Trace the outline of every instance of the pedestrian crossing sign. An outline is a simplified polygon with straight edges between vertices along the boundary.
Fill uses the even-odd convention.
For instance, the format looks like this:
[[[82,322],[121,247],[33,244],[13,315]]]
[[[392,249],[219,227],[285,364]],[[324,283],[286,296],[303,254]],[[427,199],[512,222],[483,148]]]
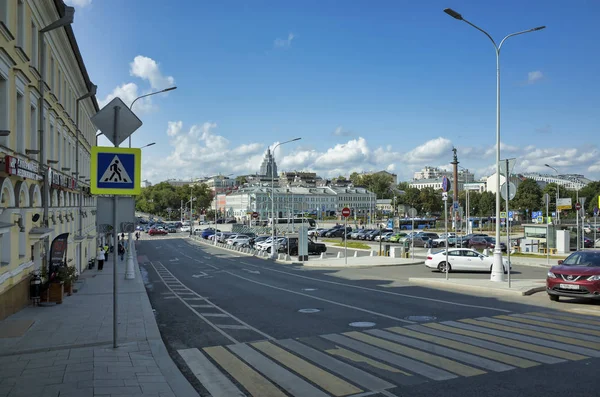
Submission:
[[[141,149],[137,148],[128,148],[102,147],[92,146],[91,169],[91,185],[90,190],[92,194],[121,195],[138,195],[141,191]]]

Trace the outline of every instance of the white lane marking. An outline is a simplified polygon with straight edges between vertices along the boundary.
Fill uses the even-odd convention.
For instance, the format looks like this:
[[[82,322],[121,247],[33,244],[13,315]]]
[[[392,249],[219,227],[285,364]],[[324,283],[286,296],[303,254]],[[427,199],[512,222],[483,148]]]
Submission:
[[[228,315],[223,313],[201,313],[202,316],[209,317],[228,317]]]
[[[435,302],[440,303],[458,306],[476,308],[491,310],[507,313],[511,313],[513,311],[502,309],[494,308],[483,306],[466,304],[441,300],[437,299],[417,296],[388,291],[379,290],[367,287],[359,286],[338,282],[320,279],[301,275],[285,271],[277,270],[240,261],[239,263],[259,268],[263,270],[267,270],[292,276],[315,281],[348,287],[358,289],[370,291],[379,293],[392,295]]]
[[[260,271],[247,269],[241,269],[249,273],[256,274],[260,274]]]
[[[226,273],[238,278],[257,284],[267,287],[302,296],[336,305],[371,314],[401,322],[411,324],[415,324],[415,322],[406,320],[392,316],[377,312],[362,308],[330,300],[299,292],[283,288],[260,282],[243,277],[227,271],[224,273]]]
[[[208,391],[213,397],[233,397],[238,396],[243,397],[244,395],[214,364],[196,348],[190,349],[182,349],[177,351],[184,360],[192,372],[200,382]]]
[[[197,278],[204,277],[208,276],[208,274],[204,272],[200,272],[200,274],[196,274],[192,275],[193,278]]]
[[[223,329],[234,329],[241,330],[248,329],[246,326],[242,325],[231,325],[221,324],[217,324],[217,326]]]
[[[275,340],[275,338],[263,332],[252,326],[230,313],[218,306],[213,303],[208,299],[194,292],[197,298],[188,298],[178,297],[185,305],[208,324],[212,327],[216,329],[230,340],[235,343],[239,343],[239,342],[219,329],[217,329],[216,325],[211,322],[205,317],[204,317],[190,305],[187,301],[200,301],[202,300],[211,305],[216,309],[227,315],[241,324],[246,326],[249,329],[261,335],[269,340]],[[153,262],[150,262],[151,266],[153,266],[156,270],[156,268]],[[160,266],[164,267],[161,262],[157,262]],[[171,288],[167,286],[167,288]]]

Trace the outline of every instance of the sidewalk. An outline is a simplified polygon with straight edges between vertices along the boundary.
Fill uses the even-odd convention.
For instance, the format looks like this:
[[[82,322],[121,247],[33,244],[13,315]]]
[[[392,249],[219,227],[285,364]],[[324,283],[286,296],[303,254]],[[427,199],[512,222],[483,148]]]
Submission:
[[[488,279],[476,279],[456,278],[456,276],[451,274],[449,279],[433,277],[409,278],[408,281],[417,285],[447,290],[454,290],[462,292],[470,291],[475,292],[509,294],[524,296],[531,295],[537,292],[546,291],[545,280],[531,279],[533,280],[512,279],[510,289],[507,281],[503,282],[493,282]]]
[[[164,397],[199,396],[172,361],[162,340],[139,269],[136,262],[134,280],[124,280],[126,260],[118,262],[118,348],[113,349],[113,315],[112,311],[113,295],[113,257],[105,263],[102,273],[95,269],[85,271],[80,277],[76,287],[79,291],[64,299],[61,305],[47,304],[43,307],[28,307],[0,322],[0,329],[13,331],[11,337],[0,337],[0,397],[42,397],[143,396]]]

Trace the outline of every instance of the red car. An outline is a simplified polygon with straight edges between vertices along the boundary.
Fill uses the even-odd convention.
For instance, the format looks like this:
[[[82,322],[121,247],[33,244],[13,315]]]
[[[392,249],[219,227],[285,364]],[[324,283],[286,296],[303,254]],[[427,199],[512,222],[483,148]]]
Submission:
[[[550,300],[558,301],[560,296],[572,297],[595,298],[600,298],[600,250],[587,250],[574,252],[565,259],[558,261],[558,266],[554,266],[548,271],[547,282],[547,290]]]
[[[165,235],[169,233],[167,231],[163,229],[151,228],[148,233],[150,236],[159,235]]]

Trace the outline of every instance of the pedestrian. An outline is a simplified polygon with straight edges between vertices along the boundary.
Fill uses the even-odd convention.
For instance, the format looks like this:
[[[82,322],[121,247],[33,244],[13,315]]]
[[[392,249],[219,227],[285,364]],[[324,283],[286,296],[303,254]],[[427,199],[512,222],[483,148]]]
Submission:
[[[105,252],[104,247],[100,246],[99,247],[97,253],[98,267],[98,271],[102,271],[105,259]]]
[[[124,259],[125,249],[122,243],[119,243],[118,246],[118,253],[122,261]]]
[[[106,244],[105,243],[104,248],[105,259],[108,260],[108,256],[107,256],[109,252],[109,246],[110,245]]]
[[[316,232],[313,234],[315,242],[319,241],[318,240],[318,232],[314,231]]]
[[[136,232],[136,241],[139,240],[140,236],[140,233],[138,232]]]

